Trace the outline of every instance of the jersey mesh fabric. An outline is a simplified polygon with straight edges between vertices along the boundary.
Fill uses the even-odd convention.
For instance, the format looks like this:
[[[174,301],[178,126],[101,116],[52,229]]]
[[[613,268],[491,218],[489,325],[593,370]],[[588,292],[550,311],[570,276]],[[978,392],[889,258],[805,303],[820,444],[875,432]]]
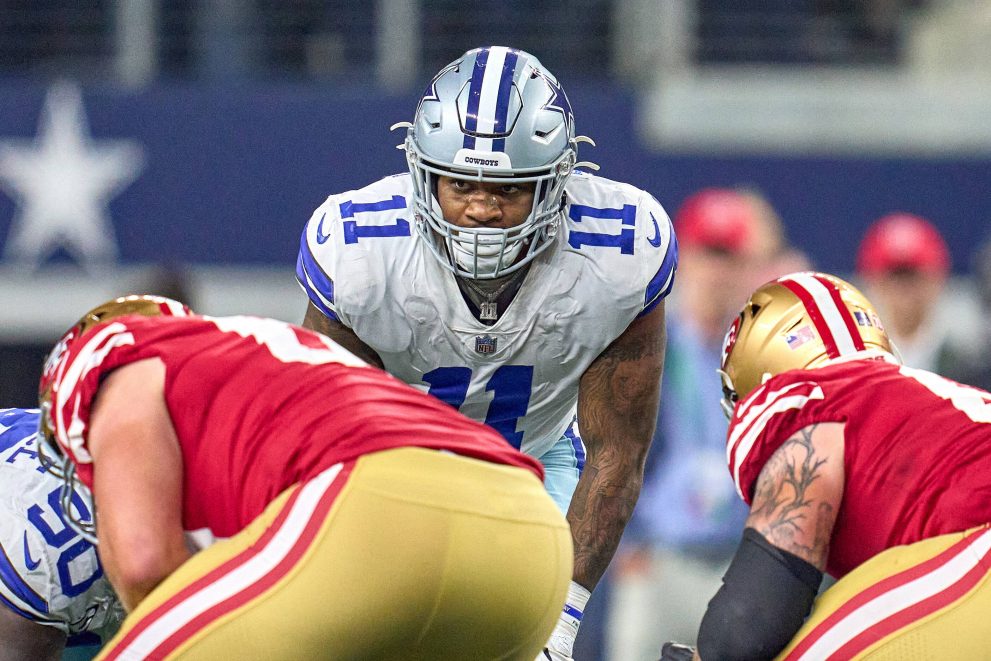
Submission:
[[[760,471],[776,449],[804,427],[827,422],[845,422],[845,476],[844,495],[833,533],[826,570],[839,577],[885,549],[946,533],[957,532],[991,521],[991,394],[921,371],[878,360],[859,360],[777,375],[755,391],[739,406],[731,422],[727,455],[739,489],[748,503]]]
[[[102,377],[115,368],[147,358],[161,358],[166,368],[165,398],[181,448],[183,460],[183,522],[186,530],[208,529],[219,538],[238,532],[285,488],[316,475],[327,467],[373,452],[404,446],[432,448],[496,463],[527,468],[541,478],[540,463],[515,451],[495,431],[461,416],[439,400],[411,389],[378,369],[368,366],[323,336],[275,320],[246,317],[207,318],[124,317],[95,327],[71,347],[63,374],[70,375],[81,362],[85,367],[73,383],[64,379],[52,398],[60,444],[79,447],[74,453],[81,479],[88,484],[93,476],[85,446],[89,409]]]

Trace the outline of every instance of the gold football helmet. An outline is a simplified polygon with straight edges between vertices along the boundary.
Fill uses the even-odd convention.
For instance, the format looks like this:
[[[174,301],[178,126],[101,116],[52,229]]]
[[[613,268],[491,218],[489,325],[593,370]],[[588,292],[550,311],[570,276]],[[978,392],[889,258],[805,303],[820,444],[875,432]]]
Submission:
[[[765,284],[754,292],[728,331],[724,340],[720,373],[723,384],[722,407],[727,416],[731,417],[736,404],[772,376],[789,370],[811,368],[833,359],[861,354],[897,356],[896,352],[874,307],[862,293],[844,280],[824,273],[802,272],[787,275]]]
[[[130,295],[108,301],[90,310],[62,336],[46,359],[39,388],[40,419],[37,443],[39,460],[45,469],[63,480],[60,501],[67,523],[91,543],[96,543],[95,532],[95,521],[81,521],[71,503],[72,494],[78,485],[74,463],[62,450],[56,439],[54,413],[52,409],[52,397],[60,379],[60,363],[74,340],[83,336],[93,327],[108,320],[128,315],[155,316],[186,316],[193,313],[186,305],[166,297],[150,295]]]

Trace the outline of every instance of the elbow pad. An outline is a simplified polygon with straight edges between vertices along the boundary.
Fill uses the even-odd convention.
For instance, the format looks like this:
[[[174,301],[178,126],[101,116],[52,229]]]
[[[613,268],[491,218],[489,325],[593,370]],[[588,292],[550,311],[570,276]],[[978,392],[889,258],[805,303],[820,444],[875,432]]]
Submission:
[[[701,624],[698,640],[699,657],[704,661],[773,659],[791,640],[809,614],[822,579],[822,572],[806,561],[773,545],[753,528],[746,528],[737,551],[723,579],[723,585],[710,602]]]

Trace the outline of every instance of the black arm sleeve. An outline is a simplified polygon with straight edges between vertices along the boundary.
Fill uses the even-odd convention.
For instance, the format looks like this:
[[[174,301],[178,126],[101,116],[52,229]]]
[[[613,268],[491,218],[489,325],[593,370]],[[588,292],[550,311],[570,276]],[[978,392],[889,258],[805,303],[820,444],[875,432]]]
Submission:
[[[702,621],[698,638],[698,652],[702,661],[724,661],[773,659],[790,641],[810,611],[823,575],[812,565],[795,555],[774,546],[753,528],[746,528],[740,544],[723,580],[723,585],[710,602]]]

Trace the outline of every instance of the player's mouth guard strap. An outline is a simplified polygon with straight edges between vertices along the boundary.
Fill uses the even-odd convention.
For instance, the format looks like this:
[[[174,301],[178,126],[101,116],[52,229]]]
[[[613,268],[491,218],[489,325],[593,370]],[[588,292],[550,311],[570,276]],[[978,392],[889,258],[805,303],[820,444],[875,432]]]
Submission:
[[[773,545],[754,529],[748,527],[744,531],[742,540],[724,577],[722,586],[710,602],[699,631],[698,651],[701,659],[772,659],[789,643],[810,611],[822,578],[822,572],[806,561]]]

